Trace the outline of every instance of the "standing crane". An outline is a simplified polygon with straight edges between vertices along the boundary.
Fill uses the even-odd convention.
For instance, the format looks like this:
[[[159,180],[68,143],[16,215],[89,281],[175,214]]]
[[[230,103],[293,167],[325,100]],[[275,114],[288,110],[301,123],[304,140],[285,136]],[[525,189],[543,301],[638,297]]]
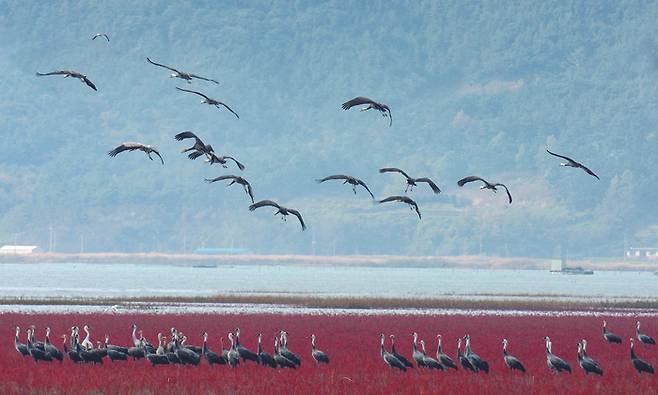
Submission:
[[[634,349],[634,339],[630,338],[631,361],[633,365],[637,372],[641,374],[644,372],[651,374],[654,374],[654,369],[652,365],[636,356]]]
[[[413,364],[405,357],[397,352],[396,349],[396,336],[392,334],[390,336],[392,346],[391,347],[391,354],[393,355],[403,363],[405,367],[409,368],[413,368]]]
[[[324,352],[317,349],[315,344],[316,338],[315,334],[312,334],[311,337],[312,353],[311,351],[312,357],[316,363],[316,365],[320,365],[322,363],[328,364],[329,362],[329,356]]]
[[[403,363],[397,358],[392,354],[386,351],[384,346],[385,336],[382,332],[380,335],[380,355],[384,361],[391,369],[394,368],[398,369],[404,372],[406,372],[407,369]]]
[[[654,345],[656,344],[655,340],[651,336],[644,334],[640,332],[640,323],[639,319],[636,323],[636,335],[638,339],[639,340],[643,343],[649,345]]]
[[[623,343],[621,337],[610,332],[609,331],[607,327],[607,323],[606,320],[603,320],[603,337],[606,342],[611,343],[615,343],[619,344]]]
[[[563,371],[568,371],[570,374],[572,370],[570,365],[565,361],[561,358],[557,356],[552,353],[552,344],[549,337],[545,335],[544,339],[546,343],[546,350],[547,364],[550,370],[556,373],[559,373]]]
[[[508,353],[507,349],[508,343],[508,339],[503,339],[502,343],[503,345],[503,351],[504,361],[510,370],[514,370],[515,369],[520,371],[524,373],[527,371],[519,359],[515,357]]]

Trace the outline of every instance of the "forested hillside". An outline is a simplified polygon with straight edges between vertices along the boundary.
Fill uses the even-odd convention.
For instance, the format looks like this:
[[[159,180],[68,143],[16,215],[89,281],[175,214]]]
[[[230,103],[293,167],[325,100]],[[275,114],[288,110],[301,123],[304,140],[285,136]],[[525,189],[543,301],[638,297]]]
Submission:
[[[259,253],[376,254],[485,254],[511,256],[621,256],[624,244],[658,246],[658,3],[638,1],[477,2],[456,0],[395,2],[385,1],[240,1],[38,2],[0,1],[0,242],[42,245],[47,251],[51,226],[57,251],[124,251],[190,251],[200,247],[244,247]],[[272,199],[301,211],[310,228],[302,233],[294,217],[283,224],[267,208],[249,213],[247,197],[240,187],[205,183],[202,179],[239,171],[188,159],[179,151],[192,144],[175,142],[174,134],[190,129],[212,144],[216,152],[234,156],[247,166],[241,174],[251,182],[257,199]],[[313,181],[329,174],[352,174],[365,180],[378,198],[404,192],[404,180],[398,175],[376,173],[381,166],[398,166],[417,176],[432,177],[444,192],[437,196],[422,185],[409,194],[421,205],[421,221],[403,205],[375,205],[362,189],[355,197],[348,185]],[[376,112],[343,111],[339,104],[361,94],[391,106],[393,127]],[[509,206],[503,193],[480,191],[474,183],[458,189],[455,181],[471,173],[508,185],[515,201]],[[107,152],[123,141],[139,141],[156,146],[164,156],[165,166],[137,151],[109,158]],[[220,85],[198,80],[189,84],[146,62],[147,58],[220,81]],[[601,177],[599,181],[577,169],[559,167],[560,160],[545,154],[546,147],[586,163]],[[74,69],[88,75],[98,88],[96,93],[77,80],[34,75],[59,69]],[[198,90],[227,103],[240,117],[204,104],[194,95],[177,91],[175,86]],[[107,32],[111,42],[91,38],[96,32]]]

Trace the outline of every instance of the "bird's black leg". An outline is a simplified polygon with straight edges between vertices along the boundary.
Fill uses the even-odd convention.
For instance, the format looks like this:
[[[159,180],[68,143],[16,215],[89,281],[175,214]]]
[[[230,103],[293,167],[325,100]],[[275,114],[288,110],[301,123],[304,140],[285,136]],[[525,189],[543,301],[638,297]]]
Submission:
[[[408,183],[405,189],[405,193],[408,192],[409,188],[409,184]]]
[[[353,191],[356,196],[356,188],[357,187],[353,186]]]

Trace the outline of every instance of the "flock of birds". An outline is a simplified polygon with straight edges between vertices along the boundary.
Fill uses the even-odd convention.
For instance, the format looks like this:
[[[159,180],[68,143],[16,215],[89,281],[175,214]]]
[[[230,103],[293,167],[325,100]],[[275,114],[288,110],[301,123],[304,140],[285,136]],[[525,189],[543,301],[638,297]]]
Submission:
[[[187,337],[175,328],[171,328],[170,342],[161,332],[157,336],[157,347],[148,342],[134,323],[132,329],[133,347],[110,345],[109,335],[105,335],[104,343],[97,341],[96,346],[91,339],[91,328],[86,325],[82,328],[86,335],[80,342],[79,327],[71,327],[70,343],[67,347],[67,336],[63,334],[63,353],[50,340],[51,328],[46,328],[44,341],[40,342],[35,339],[35,327],[29,327],[26,331],[26,343],[20,342],[20,328],[16,326],[15,339],[15,350],[25,357],[31,356],[35,362],[64,361],[64,354],[74,363],[102,363],[106,357],[112,361],[136,360],[144,358],[153,366],[170,364],[197,365],[204,359],[211,365],[227,365],[233,367],[249,361],[273,368],[296,368],[302,365],[300,356],[288,349],[288,333],[282,329],[274,338],[273,355],[264,351],[262,344],[262,333],[257,334],[258,341],[256,353],[240,344],[240,328],[227,334],[231,346],[225,350],[223,338],[219,338],[220,350],[216,353],[208,348],[208,333],[202,333],[203,343],[201,347],[187,344]],[[443,351],[442,336],[437,334],[436,359],[428,355],[425,340],[418,340],[418,334],[413,332],[412,357],[416,367],[445,371],[449,369],[458,370],[458,363],[464,371],[489,373],[489,363],[472,351],[470,334],[457,340],[456,362]],[[380,336],[380,355],[388,367],[405,371],[415,365],[396,350],[396,335],[390,335],[391,351],[385,350],[385,336],[382,332]],[[583,339],[577,342],[577,363],[586,374],[604,375],[600,364],[587,354],[587,341]],[[571,366],[566,360],[552,353],[552,343],[549,337],[544,336],[547,367],[554,373],[572,372]],[[503,361],[509,369],[525,373],[526,369],[520,359],[508,353],[508,339],[502,339]],[[630,337],[630,353],[631,363],[638,373],[654,374],[654,368],[635,354],[634,339]],[[316,336],[311,334],[311,356],[317,365],[328,364],[330,360],[328,354],[316,348]],[[608,330],[606,321],[603,321],[603,339],[610,344],[622,344],[622,339]],[[643,344],[656,345],[654,338],[640,331],[640,322],[636,321],[636,337]],[[462,353],[462,339],[465,343]]]
[[[303,231],[307,228],[300,211],[285,207],[272,200],[262,200],[255,203],[252,185],[244,178],[236,175],[224,175],[213,179],[205,179],[209,182],[230,181],[228,185],[239,184],[243,186],[252,203],[249,207],[250,212],[262,207],[271,207],[276,209],[275,215],[281,214],[283,220],[291,214],[297,217]],[[420,183],[426,183],[436,195],[442,192],[434,181],[427,177],[413,178],[404,171],[398,168],[391,167],[379,169],[379,173],[398,173],[406,179],[405,195],[396,195],[375,201],[380,204],[394,202],[405,204],[421,218],[421,214],[418,203],[406,194]],[[188,157],[193,160],[202,156],[206,156],[206,162],[210,164],[219,164],[226,168],[228,160],[234,162],[241,171],[246,167],[231,156],[221,156],[216,153],[210,144],[205,144],[197,135],[190,131],[184,131],[175,136],[176,140],[194,139],[194,145],[181,152],[189,152]],[[392,126],[392,114],[388,105],[360,96],[343,103],[341,108],[348,110],[354,107],[361,106],[361,112],[373,109],[380,112],[382,116],[389,119],[389,126]],[[125,151],[142,151],[153,161],[152,154],[157,155],[164,166],[164,159],[158,150],[153,146],[139,142],[124,142],[108,152],[109,156],[114,157]],[[156,62],[147,57],[147,62],[154,66],[167,69],[172,72],[170,78],[178,78],[190,83],[194,80],[200,80],[220,84],[217,80],[182,71],[170,66]],[[512,201],[512,196],[507,186],[501,183],[492,183],[478,176],[468,176],[458,180],[457,184],[460,188],[469,183],[478,181],[482,183],[480,189],[488,189],[495,193],[500,188],[504,188],[510,205]],[[364,181],[350,175],[337,174],[318,179],[320,183],[332,180],[338,180],[351,185],[355,194],[358,186],[363,187],[374,200],[374,195]],[[239,115],[224,102],[212,98],[201,92],[193,90],[175,87],[180,91],[197,95],[204,99],[200,102],[220,109],[224,108],[239,119]],[[58,70],[47,73],[41,73],[37,72],[37,76],[63,75],[65,77],[77,78],[92,89],[97,91],[95,84],[85,75],[79,72],[70,70]],[[599,178],[594,172],[584,165],[568,157],[547,150],[548,154],[566,160],[561,166],[579,168],[594,177]],[[109,36],[105,33],[96,33],[91,40],[101,37],[110,42]]]
[[[226,365],[232,367],[251,361],[264,366],[296,369],[301,365],[301,357],[288,349],[288,333],[282,329],[274,339],[274,351],[272,355],[264,351],[262,344],[262,334],[258,333],[258,344],[256,353],[240,344],[240,328],[228,333],[228,339],[231,343],[229,348],[225,350],[223,337],[219,338],[220,352],[214,352],[209,349],[207,331],[202,334],[203,344],[199,346],[187,344],[187,336],[175,328],[171,328],[171,337],[170,341],[160,332],[157,336],[157,347],[147,341],[140,330],[133,323],[132,328],[132,346],[121,346],[110,344],[109,335],[105,335],[104,342],[97,341],[95,346],[91,338],[91,327],[84,325],[85,338],[80,342],[79,327],[73,325],[67,346],[67,335],[62,335],[63,353],[50,340],[51,328],[46,328],[44,341],[36,341],[34,325],[26,329],[26,343],[20,342],[20,327],[16,327],[15,348],[17,352],[26,357],[32,357],[35,362],[63,362],[66,355],[73,363],[83,363],[102,364],[105,357],[112,362],[119,361],[146,359],[152,366],[173,364],[188,365],[199,365],[204,358],[209,365]],[[314,333],[311,337],[311,356],[316,364],[329,364],[329,356],[316,348],[316,338]]]
[[[450,369],[458,370],[458,363],[465,371],[489,373],[489,363],[472,351],[470,335],[466,334],[463,338],[457,339],[457,345],[456,362],[443,351],[441,334],[437,335],[437,342],[436,359],[428,355],[426,349],[424,340],[418,341],[418,334],[413,332],[412,357],[416,367],[446,371]],[[397,351],[395,345],[396,335],[390,335],[391,343],[391,352],[385,350],[385,336],[382,332],[380,336],[380,354],[384,361],[389,367],[405,371],[415,365]],[[587,375],[592,374],[603,375],[603,369],[594,359],[587,354],[587,341],[583,339],[577,342],[577,358],[578,364]],[[554,373],[566,372],[571,373],[572,369],[569,363],[552,352],[552,343],[549,337],[544,336],[547,367]],[[507,349],[509,343],[508,339],[502,339],[503,362],[511,370],[515,370],[525,373],[526,369],[520,359],[510,354]],[[634,344],[634,339],[630,337],[630,355],[632,364],[638,373],[654,374],[654,367],[635,355]],[[603,321],[603,338],[608,343],[622,344],[622,339],[608,330],[606,321]],[[640,332],[640,322],[636,321],[636,337],[642,344],[655,345],[655,340],[651,337]],[[464,343],[464,352],[462,352],[462,339]]]

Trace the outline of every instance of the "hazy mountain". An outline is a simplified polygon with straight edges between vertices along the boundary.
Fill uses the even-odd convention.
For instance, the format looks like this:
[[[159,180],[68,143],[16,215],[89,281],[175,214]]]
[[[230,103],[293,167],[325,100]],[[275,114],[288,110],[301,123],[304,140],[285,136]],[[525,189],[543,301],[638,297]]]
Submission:
[[[658,2],[465,2],[456,0],[436,2],[289,2],[142,1],[138,2],[0,2],[0,135],[0,241],[34,243],[47,249],[52,225],[58,251],[94,251],[188,251],[201,246],[236,246],[262,253],[375,254],[474,254],[549,256],[567,252],[572,256],[621,256],[623,244],[658,244],[656,174],[658,145]],[[283,224],[267,210],[249,213],[247,197],[240,188],[204,183],[203,178],[238,172],[189,160],[179,151],[189,145],[172,139],[181,130],[192,130],[212,144],[219,153],[233,155],[248,166],[242,175],[252,182],[257,199],[271,198],[302,211],[310,229],[302,233],[295,219]],[[422,222],[403,205],[374,206],[366,193],[335,183],[315,184],[314,179],[341,172],[364,178],[378,198],[403,192],[403,178],[376,172],[380,166],[399,166],[414,175],[432,177],[444,191],[438,197],[422,186],[412,192],[423,213]],[[343,111],[339,104],[361,94],[391,105],[394,126],[375,112]],[[136,151],[110,159],[105,153],[123,141],[139,141],[156,146],[164,156],[165,167]],[[458,189],[456,180],[471,174],[507,184],[515,201],[507,206],[504,194],[481,191],[473,184]],[[220,85],[171,79],[168,71],[146,63],[147,58],[220,81]],[[577,169],[561,168],[558,159],[545,154],[546,147],[584,162],[602,177],[600,182]],[[96,93],[76,80],[34,75],[58,69],[74,69],[88,75],[98,88]],[[200,97],[175,90],[175,86],[198,90],[229,104],[241,117],[199,103]],[[90,39],[96,32],[107,32],[111,41]]]

